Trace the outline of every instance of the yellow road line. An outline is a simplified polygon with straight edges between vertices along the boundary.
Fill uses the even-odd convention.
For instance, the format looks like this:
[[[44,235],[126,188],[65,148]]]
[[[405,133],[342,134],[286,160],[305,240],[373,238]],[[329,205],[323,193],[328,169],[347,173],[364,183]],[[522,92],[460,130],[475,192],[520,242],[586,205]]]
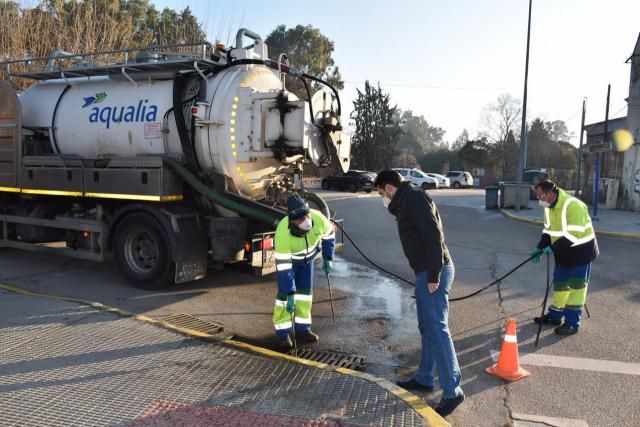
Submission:
[[[19,193],[21,191],[20,188],[10,187],[0,187],[0,191],[7,192],[17,192]]]
[[[105,305],[99,302],[73,297],[48,294],[24,289],[0,283],[0,289],[19,294],[30,296],[42,297],[56,300],[73,302],[89,306],[107,312],[116,314],[125,317],[132,317],[137,320],[176,331],[193,338],[219,342],[269,357],[281,359],[306,365],[321,369],[333,370],[342,374],[353,376],[375,384],[389,392],[406,403],[431,426],[450,426],[448,422],[437,414],[424,400],[386,380],[373,375],[344,368],[335,368],[326,364],[299,358],[257,346],[226,338],[220,338],[213,335],[177,326],[165,321],[156,319],[143,315],[136,315],[121,309]]]

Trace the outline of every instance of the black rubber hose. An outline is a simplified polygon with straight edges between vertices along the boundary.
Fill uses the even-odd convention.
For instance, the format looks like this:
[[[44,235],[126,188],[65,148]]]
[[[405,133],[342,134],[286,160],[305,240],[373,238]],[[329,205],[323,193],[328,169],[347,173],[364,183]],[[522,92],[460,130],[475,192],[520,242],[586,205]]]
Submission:
[[[163,156],[163,162],[176,172],[189,186],[202,195],[213,202],[246,217],[256,220],[269,225],[275,228],[280,220],[280,217],[272,216],[255,209],[243,205],[232,200],[217,192],[203,183],[183,165],[171,157]]]
[[[320,83],[328,87],[333,91],[336,96],[337,106],[337,116],[341,118],[341,103],[339,95],[337,89],[327,82],[319,78],[312,76],[308,74],[305,73],[301,76],[304,78],[308,78],[315,81]]]
[[[505,279],[534,258],[540,254],[536,253],[519,264],[507,273],[484,287],[470,294],[460,297],[454,298],[450,298],[449,301],[452,302],[458,301],[473,297],[483,291],[499,283]],[[374,267],[383,272],[415,288],[415,283],[414,283],[391,272],[383,268],[368,258],[360,249],[357,245],[338,223],[334,221],[334,223],[343,233],[345,237],[349,240],[360,255]]]
[[[330,219],[330,213],[329,208],[325,200],[323,199],[318,195],[316,193],[308,192],[307,195],[307,199],[313,203],[314,203],[319,207],[321,212],[326,218]]]
[[[174,78],[173,97],[174,116],[180,142],[186,162],[189,168],[194,171],[199,171],[200,169],[193,146],[191,144],[191,139],[185,124],[182,95],[183,91],[184,80],[183,76],[176,74]]]

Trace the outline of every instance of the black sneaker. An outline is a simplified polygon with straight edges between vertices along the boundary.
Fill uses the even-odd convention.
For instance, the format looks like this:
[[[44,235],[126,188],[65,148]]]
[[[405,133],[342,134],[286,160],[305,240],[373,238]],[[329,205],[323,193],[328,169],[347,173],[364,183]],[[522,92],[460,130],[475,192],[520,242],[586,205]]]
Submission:
[[[435,409],[435,410],[441,417],[445,417],[452,413],[465,399],[465,395],[463,393],[458,396],[454,398],[448,399],[442,399],[439,404]]]
[[[280,349],[287,351],[293,348],[293,344],[289,335],[284,335],[286,336],[278,336],[277,339],[277,347]]]
[[[315,342],[317,342],[319,339],[318,335],[309,330],[309,331],[296,332],[296,339],[302,342],[310,343]]]
[[[414,379],[409,379],[411,380],[403,381],[397,381],[396,384],[401,387],[407,390],[412,390],[428,392],[432,392],[435,388],[432,386],[423,385],[416,380]]]
[[[563,325],[559,327],[554,330],[556,334],[561,335],[572,335],[578,333],[578,329],[577,327],[573,327],[569,325],[565,322]]]
[[[555,319],[551,318],[549,314],[545,314],[544,316],[540,317],[534,317],[534,323],[538,324],[551,325],[559,326],[563,322],[559,319]]]

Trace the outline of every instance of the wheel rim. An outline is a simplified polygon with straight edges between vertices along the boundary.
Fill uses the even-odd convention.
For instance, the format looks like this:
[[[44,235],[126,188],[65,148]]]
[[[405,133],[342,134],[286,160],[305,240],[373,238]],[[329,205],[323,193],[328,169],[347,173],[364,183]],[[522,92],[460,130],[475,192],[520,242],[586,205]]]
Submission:
[[[126,239],[124,251],[126,261],[130,268],[139,274],[147,274],[153,270],[157,265],[159,252],[158,244],[149,233],[145,231],[131,233]]]

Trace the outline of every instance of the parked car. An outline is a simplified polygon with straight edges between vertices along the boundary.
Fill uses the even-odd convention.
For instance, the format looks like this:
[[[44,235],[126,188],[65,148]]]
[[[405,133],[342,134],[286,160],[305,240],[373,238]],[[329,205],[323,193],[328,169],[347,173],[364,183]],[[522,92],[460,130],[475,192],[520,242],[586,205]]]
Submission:
[[[450,179],[442,175],[433,173],[426,173],[426,175],[431,177],[437,180],[438,186],[438,188],[449,188],[450,186]]]
[[[451,171],[446,173],[446,177],[449,178],[452,188],[472,187],[474,183],[473,178],[469,172],[461,171]]]
[[[373,182],[375,179],[375,174],[371,172],[356,170],[350,170],[345,173],[339,173],[323,178],[321,182],[321,187],[326,190],[335,189],[345,191],[347,190],[352,192],[363,191],[370,193],[373,188]]]
[[[424,190],[429,189],[433,189],[438,188],[438,181],[434,178],[429,176],[425,173],[417,169],[411,168],[393,168],[392,170],[398,172],[403,178],[403,180],[411,182]]]

